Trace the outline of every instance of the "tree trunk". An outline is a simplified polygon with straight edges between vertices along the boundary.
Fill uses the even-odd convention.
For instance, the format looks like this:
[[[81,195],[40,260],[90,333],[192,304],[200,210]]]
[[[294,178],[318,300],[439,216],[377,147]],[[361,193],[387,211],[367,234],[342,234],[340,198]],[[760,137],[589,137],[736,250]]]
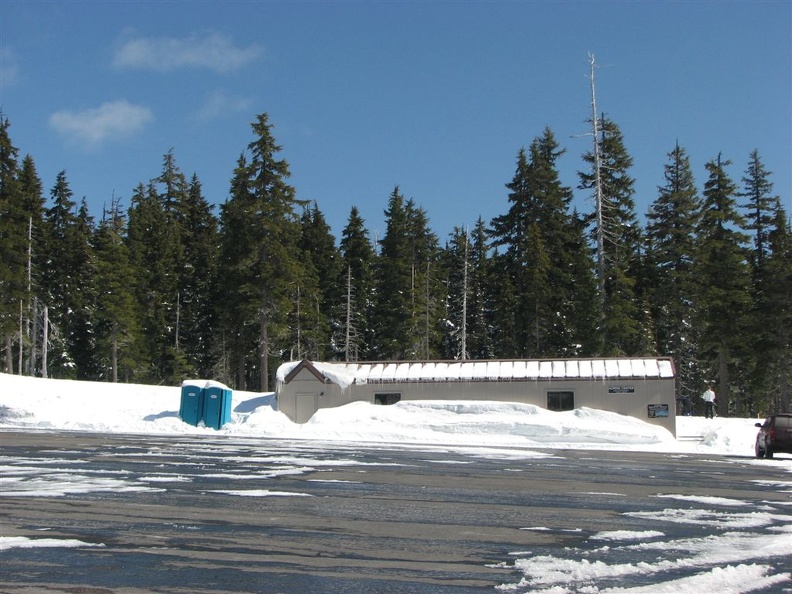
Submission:
[[[38,338],[40,333],[39,320],[39,309],[38,298],[34,296],[33,303],[33,310],[32,315],[33,321],[31,339],[31,351],[29,361],[29,375],[32,377],[36,376],[37,368],[38,344]]]
[[[789,411],[791,402],[789,376],[790,357],[782,354],[781,361],[779,383],[779,389],[780,411]]]
[[[19,340],[18,363],[18,374],[23,376],[23,364],[24,342],[24,303],[22,299],[20,299],[19,308]]]
[[[260,390],[264,392],[269,391],[269,384],[268,380],[269,376],[268,363],[268,322],[266,314],[263,308],[260,314],[260,336],[259,340],[260,358]]]
[[[12,344],[11,337],[7,335],[6,339],[5,350],[6,351],[5,358],[5,372],[9,374],[13,373],[13,361]]]
[[[247,390],[246,379],[246,363],[244,351],[240,348],[238,355],[237,368],[237,383],[236,388],[240,390]]]
[[[719,386],[717,397],[717,413],[719,417],[724,417],[728,416],[729,404],[729,372],[728,367],[729,351],[727,346],[720,346],[718,358],[719,368],[718,372]]]
[[[117,338],[113,337],[111,348],[111,355],[112,377],[112,382],[117,384],[118,378],[118,343]]]
[[[48,306],[45,306],[44,309],[42,349],[42,378],[48,378],[48,352],[49,330]]]

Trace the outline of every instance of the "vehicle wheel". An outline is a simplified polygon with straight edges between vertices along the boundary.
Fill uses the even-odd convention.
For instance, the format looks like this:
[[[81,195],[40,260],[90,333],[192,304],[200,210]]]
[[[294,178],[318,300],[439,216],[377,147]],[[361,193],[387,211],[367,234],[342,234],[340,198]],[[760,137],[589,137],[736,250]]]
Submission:
[[[758,442],[755,446],[755,452],[756,458],[760,458],[760,459],[765,457],[765,450],[760,448]]]
[[[772,459],[773,457],[773,451],[771,448],[767,447],[764,452],[766,458],[768,459]]]

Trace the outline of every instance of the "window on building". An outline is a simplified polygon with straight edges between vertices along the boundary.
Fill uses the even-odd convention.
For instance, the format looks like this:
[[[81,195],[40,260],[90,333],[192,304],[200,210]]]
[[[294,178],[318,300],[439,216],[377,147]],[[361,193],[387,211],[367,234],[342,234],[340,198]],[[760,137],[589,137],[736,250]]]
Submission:
[[[570,391],[549,391],[547,394],[547,409],[551,411],[557,411],[557,412],[570,410],[574,410],[574,392]]]
[[[396,403],[400,401],[401,397],[401,393],[375,393],[375,404],[382,405],[391,405]]]

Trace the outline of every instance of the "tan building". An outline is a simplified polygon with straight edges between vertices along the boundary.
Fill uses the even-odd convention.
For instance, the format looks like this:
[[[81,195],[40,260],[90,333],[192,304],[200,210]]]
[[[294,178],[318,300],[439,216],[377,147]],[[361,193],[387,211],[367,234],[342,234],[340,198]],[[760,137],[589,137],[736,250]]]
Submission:
[[[515,402],[536,405],[556,412],[583,407],[605,410],[637,418],[664,427],[676,436],[675,372],[672,360],[667,358],[614,358],[610,359],[424,361],[331,363],[302,360],[281,365],[277,372],[276,396],[279,410],[296,423],[306,423],[319,408],[336,407],[359,401],[388,405],[403,400],[470,400]]]

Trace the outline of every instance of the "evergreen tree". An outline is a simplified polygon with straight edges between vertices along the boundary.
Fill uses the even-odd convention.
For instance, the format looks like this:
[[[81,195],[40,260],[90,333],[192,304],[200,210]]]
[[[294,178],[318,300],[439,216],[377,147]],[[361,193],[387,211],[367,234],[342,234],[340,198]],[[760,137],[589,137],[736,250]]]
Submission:
[[[566,288],[566,299],[559,303],[560,319],[563,328],[568,328],[566,336],[559,334],[562,339],[557,344],[553,356],[569,357],[592,356],[596,354],[600,343],[597,334],[599,319],[597,303],[597,289],[588,242],[586,236],[586,220],[575,211],[568,218],[566,241],[564,253],[567,259],[561,263],[559,282]]]
[[[251,156],[249,164],[240,159],[232,182],[231,199],[224,205],[221,217],[224,250],[223,265],[229,266],[228,279],[239,281],[223,287],[234,294],[230,300],[234,311],[225,320],[238,319],[241,325],[234,340],[237,370],[237,387],[245,389],[247,380],[247,354],[252,343],[259,355],[251,370],[258,370],[258,379],[252,384],[263,390],[269,390],[270,355],[280,360],[290,349],[289,317],[294,307],[292,298],[301,274],[297,245],[300,221],[294,209],[299,205],[293,188],[286,183],[289,173],[288,163],[275,157],[282,149],[275,142],[267,114],[260,114],[252,125],[255,138],[248,146]]]
[[[217,263],[219,246],[217,220],[212,212],[213,208],[203,196],[202,187],[197,175],[193,175],[187,192],[180,206],[181,218],[181,261],[178,278],[177,319],[175,342],[177,355],[185,357],[187,368],[194,370],[202,377],[210,376],[212,372],[213,328],[216,323],[214,301],[216,294]]]
[[[604,276],[600,281],[603,293],[601,297],[602,306],[601,337],[602,342],[599,352],[607,356],[636,355],[645,353],[644,332],[640,325],[642,320],[640,303],[636,293],[636,288],[640,247],[640,230],[635,212],[634,193],[634,180],[628,175],[633,162],[624,145],[623,136],[618,126],[603,116],[600,124],[601,136],[598,140],[600,161],[601,216],[594,218],[602,237],[601,269]],[[596,174],[592,173],[580,173],[581,189],[593,189],[596,184]],[[584,161],[594,168],[595,158],[593,152],[584,154]]]
[[[494,248],[505,247],[505,252],[496,257],[504,278],[503,291],[498,297],[497,309],[500,313],[496,324],[501,333],[496,343],[501,357],[518,357],[537,356],[541,351],[544,335],[548,330],[548,318],[536,319],[538,304],[530,302],[529,289],[533,289],[535,293],[549,294],[540,287],[529,287],[532,277],[530,266],[536,263],[535,254],[531,252],[529,245],[529,230],[533,224],[541,224],[544,212],[539,189],[539,181],[533,178],[535,171],[533,163],[529,162],[525,148],[518,151],[516,172],[511,182],[506,186],[510,191],[507,199],[511,205],[507,214],[496,217],[491,221],[491,233]],[[531,147],[532,156],[540,157],[539,140],[535,139]],[[563,196],[560,205],[555,205],[563,209]]]
[[[35,376],[39,370],[39,362],[38,353],[42,347],[43,334],[42,329],[42,281],[46,260],[43,216],[44,208],[43,185],[37,173],[35,163],[31,156],[27,155],[23,160],[18,176],[18,184],[23,210],[28,215],[27,254],[26,274],[27,281],[24,311],[24,327],[22,343],[28,347],[24,350],[26,356],[20,371]]]
[[[761,393],[759,404],[762,408],[758,412],[769,413],[792,410],[792,298],[792,231],[787,214],[781,205],[780,200],[776,198],[774,208],[775,216],[768,232],[769,254],[766,261],[767,279],[767,287],[759,310],[772,315],[759,320],[764,324],[758,331],[767,332],[766,342],[767,348],[763,349],[765,370],[766,390]]]
[[[70,322],[69,348],[70,356],[75,366],[75,378],[81,380],[99,379],[100,372],[96,360],[97,351],[95,321],[97,314],[97,293],[95,281],[97,274],[97,265],[94,245],[95,229],[93,219],[90,215],[84,198],[78,210],[77,217],[72,233],[73,248],[72,261],[75,281],[75,292],[71,298],[74,308]]]
[[[552,320],[553,312],[550,308],[552,291],[550,286],[551,268],[550,258],[539,225],[534,220],[528,227],[526,237],[526,245],[531,257],[526,267],[526,283],[523,296],[524,304],[533,322],[533,327],[525,329],[529,332],[529,343],[535,352],[541,352],[542,347],[546,340],[545,329],[541,320]]]
[[[507,254],[501,253],[496,248],[491,259],[491,267],[493,274],[487,279],[491,297],[491,307],[488,318],[490,329],[493,357],[498,358],[523,358],[533,356],[538,358],[539,354],[527,355],[519,349],[517,337],[528,335],[524,328],[519,327],[523,323],[530,323],[535,327],[539,319],[522,322],[519,318],[518,300],[520,295],[515,286],[512,271],[513,262]],[[541,328],[536,330],[537,340]]]
[[[214,337],[216,365],[214,374],[224,382],[241,390],[247,385],[247,359],[252,356],[255,346],[255,337],[251,336],[249,319],[255,319],[254,296],[248,278],[248,268],[255,258],[252,218],[256,208],[249,185],[247,160],[244,155],[240,155],[231,181],[230,198],[221,206],[220,252],[218,268],[218,281],[214,301],[217,305],[216,317],[220,322],[219,334]]]
[[[193,352],[199,350],[199,346],[191,342],[191,338],[197,331],[194,325],[195,310],[200,307],[194,288],[196,283],[194,263],[186,259],[185,242],[189,241],[194,248],[196,241],[187,238],[193,232],[190,218],[197,216],[198,234],[205,215],[201,210],[209,208],[201,196],[191,196],[191,186],[178,166],[172,149],[164,155],[161,175],[152,180],[164,215],[164,227],[168,232],[167,242],[163,247],[168,248],[164,271],[169,281],[161,290],[169,292],[163,299],[165,324],[160,337],[160,365],[155,367],[160,375],[168,378],[171,383],[177,383],[181,380],[196,373],[197,360]],[[185,334],[190,353],[184,349]]]
[[[581,353],[581,349],[590,351],[588,344],[591,334],[596,329],[595,310],[596,289],[585,234],[584,222],[577,213],[569,213],[572,196],[571,189],[561,184],[556,162],[565,152],[558,144],[549,127],[531,148],[532,177],[536,185],[534,193],[538,200],[540,216],[535,221],[550,262],[548,281],[551,291],[550,311],[555,313],[552,321],[551,332],[547,334],[545,352],[551,356],[573,356]]]
[[[700,356],[705,369],[717,376],[719,381],[718,400],[718,415],[723,416],[736,411],[737,407],[732,370],[734,353],[739,350],[745,338],[745,322],[750,300],[749,286],[750,280],[745,247],[747,238],[741,230],[745,222],[737,211],[736,198],[737,188],[726,172],[730,161],[722,161],[720,154],[716,159],[707,163],[706,168],[709,175],[704,188],[704,201],[698,229],[700,251],[695,277],[699,284],[699,310],[703,324],[701,337]]]
[[[138,315],[132,281],[136,273],[130,261],[129,250],[125,241],[125,219],[115,198],[110,211],[105,213],[96,231],[96,276],[97,296],[96,319],[97,343],[97,360],[101,377],[106,381],[117,382],[121,379],[126,382],[139,382],[141,365],[140,344],[138,333]]]
[[[161,306],[152,312],[146,309],[142,320],[152,348],[152,375],[164,378],[173,383],[210,368],[210,331],[206,323],[211,320],[211,300],[217,245],[216,221],[211,212],[211,207],[201,195],[201,184],[195,175],[190,183],[177,165],[172,148],[163,158],[162,170],[159,176],[151,180],[148,191],[150,204],[146,207],[141,203],[144,227],[137,232],[129,234],[132,242],[143,240],[147,234],[153,235],[149,244],[164,252],[157,269],[142,271],[142,286],[151,288],[147,291],[149,298],[159,299]],[[145,245],[133,250],[133,259],[138,266],[147,257]],[[130,212],[130,231],[139,227]],[[145,216],[151,217],[151,225],[145,226]],[[137,194],[143,193],[140,187]]]
[[[493,341],[493,316],[494,312],[493,287],[499,285],[498,272],[492,265],[490,256],[486,224],[480,216],[471,232],[468,289],[469,293],[467,335],[467,346],[470,357],[474,359],[488,359],[496,357]]]
[[[77,204],[73,199],[73,194],[64,171],[60,171],[51,192],[52,206],[46,211],[45,224],[46,262],[44,266],[43,295],[44,303],[48,308],[48,317],[53,330],[51,334],[52,347],[49,351],[47,376],[60,378],[75,379],[79,373],[73,355],[74,345],[83,329],[75,326],[83,306],[82,297],[87,287],[81,284],[86,280],[81,273],[89,240],[77,214]]]
[[[472,249],[468,233],[459,227],[455,227],[450,235],[449,242],[442,254],[442,267],[445,271],[446,294],[445,335],[443,343],[442,358],[466,360],[471,358],[467,343],[468,322],[470,318],[468,311],[470,296],[470,256]]]
[[[178,224],[176,231],[180,232],[187,216],[186,212],[188,199],[189,185],[185,176],[178,166],[172,149],[163,156],[163,165],[161,175],[151,181],[160,188],[159,199],[166,214],[174,219]]]
[[[773,196],[773,185],[770,179],[771,172],[767,171],[759,156],[758,150],[754,150],[750,155],[748,166],[742,179],[744,189],[739,195],[747,201],[743,205],[746,221],[746,230],[752,232],[753,246],[749,257],[752,282],[752,304],[749,323],[753,331],[747,334],[744,354],[749,386],[747,390],[748,406],[753,414],[758,409],[768,410],[767,401],[773,390],[773,380],[767,375],[767,362],[773,360],[776,324],[777,305],[771,297],[774,287],[768,267],[771,247],[769,237],[775,223],[775,207],[779,197]]]
[[[346,224],[343,230],[340,245],[342,268],[337,282],[344,290],[342,301],[343,338],[336,340],[343,352],[343,360],[348,361],[366,360],[369,356],[370,347],[374,340],[374,332],[372,326],[372,307],[375,299],[374,290],[374,270],[376,255],[366,228],[357,208],[353,206]]]
[[[471,234],[455,227],[445,252],[443,266],[447,273],[446,299],[447,303],[446,323],[447,329],[443,357],[447,359],[486,359],[494,357],[492,329],[494,325],[492,300],[493,288],[500,284],[495,276],[490,277],[492,272],[488,250],[487,230],[484,221],[479,217]]]
[[[299,314],[296,326],[300,331],[299,347],[296,352],[299,358],[305,357],[316,360],[323,360],[335,358],[336,350],[331,339],[331,328],[336,329],[341,326],[340,315],[338,308],[342,294],[341,287],[338,283],[341,264],[340,255],[335,245],[335,240],[323,215],[315,203],[305,206],[301,220],[299,245],[302,263],[302,277],[299,283]]]
[[[25,209],[25,202],[19,186],[18,175],[18,149],[12,144],[8,131],[10,124],[4,114],[0,111],[0,338],[4,355],[4,371],[13,374],[14,366],[14,343],[21,349],[22,316],[27,293],[27,264],[29,216]]]
[[[568,211],[572,196],[571,190],[560,183],[556,162],[563,152],[549,127],[541,137],[535,138],[530,148],[530,159],[522,149],[518,155],[517,171],[511,183],[507,185],[511,206],[508,213],[493,219],[491,233],[494,247],[505,247],[505,252],[495,258],[503,263],[499,267],[504,283],[496,306],[503,316],[514,315],[513,321],[500,320],[501,337],[498,341],[500,356],[532,357],[547,356],[571,356],[592,350],[589,341],[596,323],[595,287],[581,219]],[[508,332],[502,334],[508,327],[513,334],[510,341]]]
[[[140,183],[133,194],[129,211],[126,241],[129,251],[129,256],[134,272],[130,279],[135,291],[141,337],[144,341],[143,352],[147,359],[140,380],[149,383],[158,383],[164,380],[170,383],[179,383],[188,371],[184,359],[177,354],[176,341],[176,314],[178,303],[181,248],[173,217],[165,211],[164,204],[154,184],[150,183],[147,187]]]
[[[413,294],[413,271],[411,255],[411,244],[408,232],[408,217],[404,199],[397,185],[390,195],[385,216],[386,231],[380,243],[380,251],[377,263],[376,276],[375,335],[376,344],[371,345],[371,352],[376,360],[408,360],[414,357],[414,341],[411,332],[413,328],[413,306],[411,298]]]
[[[658,351],[660,355],[674,357],[677,375],[677,397],[700,393],[705,378],[697,363],[698,333],[698,318],[695,281],[693,266],[697,251],[696,243],[700,204],[687,152],[678,143],[670,154],[664,171],[665,185],[659,188],[659,195],[650,208],[647,227],[647,262],[653,274],[647,280],[647,291],[655,328]]]
[[[438,265],[440,251],[436,235],[431,231],[425,210],[417,206],[411,198],[404,204],[407,218],[407,230],[410,247],[411,285],[411,324],[410,335],[413,340],[410,350],[412,358],[428,360],[439,356],[443,334],[444,302],[446,297],[442,294],[443,286],[443,276]]]
[[[740,196],[746,198],[747,202],[744,206],[747,210],[747,223],[746,228],[754,233],[754,250],[751,260],[755,277],[761,277],[760,272],[769,250],[768,233],[773,226],[774,208],[776,197],[772,195],[773,185],[770,179],[771,172],[767,171],[759,155],[758,150],[751,151],[748,167],[743,178],[744,189]],[[761,278],[755,278],[756,283]]]
[[[34,292],[40,285],[45,257],[44,248],[45,235],[44,214],[45,200],[43,194],[43,184],[37,172],[34,160],[30,155],[26,155],[22,162],[18,177],[18,185],[22,200],[24,212],[28,214],[29,220],[28,276]]]

